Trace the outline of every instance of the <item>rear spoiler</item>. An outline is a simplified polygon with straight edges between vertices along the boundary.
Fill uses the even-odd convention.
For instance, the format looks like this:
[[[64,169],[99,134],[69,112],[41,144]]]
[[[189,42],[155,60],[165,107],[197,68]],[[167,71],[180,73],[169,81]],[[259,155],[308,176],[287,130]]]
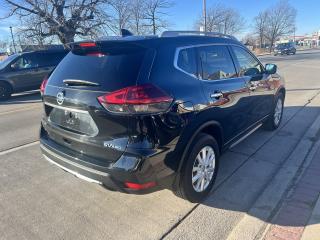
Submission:
[[[119,51],[120,48],[135,48],[146,49],[147,47],[134,41],[128,41],[123,39],[125,38],[121,38],[117,37],[118,38],[113,38],[109,40],[93,41],[86,41],[76,42],[68,44],[69,47],[71,52],[78,54],[86,54],[91,52],[100,53],[112,53],[114,50]]]

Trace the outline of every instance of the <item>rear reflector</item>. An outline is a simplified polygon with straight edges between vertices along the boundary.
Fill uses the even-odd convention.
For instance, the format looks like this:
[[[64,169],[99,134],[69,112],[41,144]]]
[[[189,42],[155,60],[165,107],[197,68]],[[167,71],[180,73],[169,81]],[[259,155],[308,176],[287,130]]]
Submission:
[[[82,42],[84,43],[79,43],[79,46],[84,48],[89,47],[96,47],[96,43],[94,42]]]
[[[41,84],[40,89],[40,93],[43,94],[44,94],[45,88],[47,84],[48,80],[48,79],[49,78],[45,77]]]
[[[151,84],[143,84],[145,85],[133,86],[121,89],[111,93],[98,97],[98,101],[104,106],[104,108],[111,112],[118,113],[154,113],[167,111],[171,104],[174,99],[169,96],[163,91],[157,87]]]
[[[150,182],[142,184],[127,182],[125,182],[125,186],[130,189],[137,190],[141,190],[149,188],[156,186],[156,183],[154,182]]]

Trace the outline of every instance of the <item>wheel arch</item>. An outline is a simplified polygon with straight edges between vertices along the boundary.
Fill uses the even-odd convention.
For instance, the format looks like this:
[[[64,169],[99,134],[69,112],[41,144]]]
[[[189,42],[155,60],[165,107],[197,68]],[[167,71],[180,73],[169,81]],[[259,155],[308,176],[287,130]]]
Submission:
[[[14,90],[13,86],[11,82],[4,79],[0,79],[0,83],[4,83],[8,85],[10,88],[12,93]]]
[[[278,95],[279,94],[281,93],[283,96],[285,100],[286,92],[286,90],[284,86],[282,86],[278,89],[277,90],[277,91],[275,95],[275,99]]]
[[[219,147],[219,151],[221,152],[223,148],[224,138],[223,134],[223,130],[219,122],[212,120],[203,123],[195,129],[197,130],[193,133],[188,135],[192,135],[187,139],[189,139],[184,150],[181,155],[181,158],[179,163],[178,172],[180,173],[182,167],[186,158],[186,156],[190,150],[190,146],[196,137],[199,133],[205,133],[213,137],[214,137],[217,142]]]

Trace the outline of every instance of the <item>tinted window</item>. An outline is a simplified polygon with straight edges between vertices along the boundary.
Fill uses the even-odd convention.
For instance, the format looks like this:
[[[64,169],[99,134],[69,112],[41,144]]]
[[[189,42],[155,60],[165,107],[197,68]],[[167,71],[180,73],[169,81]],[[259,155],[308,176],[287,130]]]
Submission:
[[[178,67],[184,71],[193,75],[197,76],[196,60],[195,58],[194,49],[192,48],[185,48],[187,49],[182,49],[179,53],[177,64]]]
[[[278,45],[277,47],[278,49],[283,48],[287,48],[294,47],[294,44],[290,42],[291,43],[283,43]]]
[[[65,52],[53,53],[47,52],[49,53],[37,53],[37,57],[39,62],[39,67],[43,67],[54,66],[58,65],[59,63],[64,57],[67,53]]]
[[[13,68],[19,70],[26,69],[35,68],[39,67],[40,63],[40,59],[34,54],[27,54],[20,56],[13,64]]]
[[[70,52],[61,62],[56,68],[50,78],[49,83],[50,85],[61,86],[63,85],[63,80],[67,79],[91,81],[99,84],[101,86],[94,88],[106,91],[112,91],[135,84],[139,74],[140,68],[141,68],[145,53],[145,49],[136,48],[134,49],[126,48],[117,49],[113,48],[108,52],[104,52],[104,55],[86,54],[78,54]]]
[[[259,74],[263,73],[263,69],[260,63],[246,50],[242,48],[238,47],[232,47],[239,64],[240,69],[239,72],[240,76],[253,76]]]
[[[232,59],[228,50],[226,46],[208,46],[204,47],[199,47],[198,52],[202,69],[202,78],[208,80],[217,80],[236,77],[236,71]]]

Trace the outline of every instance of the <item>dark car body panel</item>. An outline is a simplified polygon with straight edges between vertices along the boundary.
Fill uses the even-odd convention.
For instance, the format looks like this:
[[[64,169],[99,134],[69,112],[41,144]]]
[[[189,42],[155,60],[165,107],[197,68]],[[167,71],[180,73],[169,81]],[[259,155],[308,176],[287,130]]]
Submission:
[[[146,49],[136,81],[125,83],[129,86],[150,83],[155,85],[171,96],[174,100],[169,109],[163,113],[147,115],[128,115],[122,116],[106,111],[97,100],[98,96],[118,89],[117,83],[111,84],[105,89],[87,86],[83,87],[75,87],[63,85],[61,76],[59,83],[52,79],[59,75],[59,67],[55,70],[49,80],[43,96],[44,106],[47,113],[43,116],[40,139],[43,154],[56,163],[80,174],[97,180],[102,184],[121,191],[130,192],[123,184],[128,181],[139,183],[155,181],[159,188],[175,188],[175,179],[192,144],[193,139],[200,131],[213,132],[219,143],[221,152],[227,148],[253,129],[261,125],[272,111],[272,105],[276,92],[285,87],[283,81],[278,75],[272,76],[264,73],[254,77],[244,77],[238,75],[239,67],[236,62],[231,47],[236,46],[246,49],[242,44],[235,40],[227,38],[203,37],[188,36],[163,38],[119,40],[118,44],[126,44],[135,45]],[[181,49],[207,45],[226,46],[234,63],[237,74],[234,78],[212,81],[200,79],[201,65],[196,59],[196,72],[189,74],[177,68],[177,55]],[[48,119],[52,107],[58,107],[83,111],[87,111],[93,119],[99,130],[98,135],[90,136],[74,132],[52,125]],[[65,97],[63,104],[57,104],[57,96],[58,92],[63,92]],[[210,95],[218,91],[222,93],[222,97],[216,98]],[[113,42],[97,41],[97,44],[117,44]],[[99,171],[103,174],[93,174],[92,171]],[[253,84],[254,90],[249,89]]]

